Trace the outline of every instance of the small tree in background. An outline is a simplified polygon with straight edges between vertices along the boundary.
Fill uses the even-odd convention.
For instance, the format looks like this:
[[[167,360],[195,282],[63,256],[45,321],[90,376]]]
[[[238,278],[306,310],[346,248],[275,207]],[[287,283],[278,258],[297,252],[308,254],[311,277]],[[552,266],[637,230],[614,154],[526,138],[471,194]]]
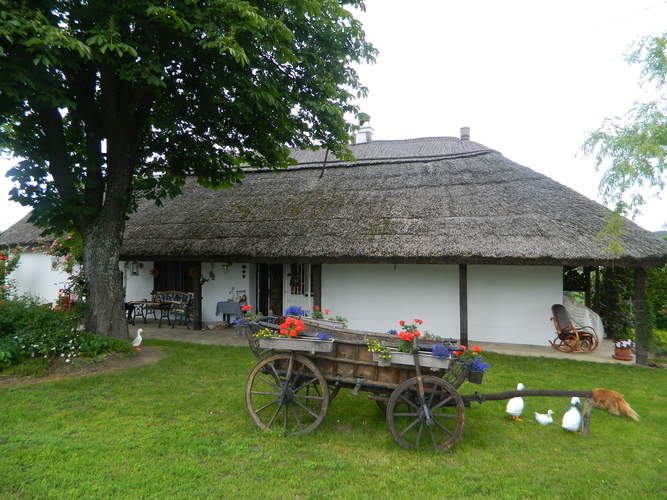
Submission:
[[[344,154],[350,131],[344,115],[358,111],[352,100],[365,92],[351,64],[373,60],[375,52],[348,8],[364,8],[363,0],[169,0],[117,0],[106,2],[82,2],[70,0],[0,1],[0,149],[24,159],[8,174],[19,186],[11,192],[11,199],[34,208],[30,221],[54,234],[76,230],[82,237],[87,289],[86,330],[127,339],[120,271],[117,264],[126,220],[141,197],[157,201],[178,194],[189,175],[210,188],[230,187],[243,179],[243,165],[276,169],[289,165],[289,148],[321,145],[338,154]]]

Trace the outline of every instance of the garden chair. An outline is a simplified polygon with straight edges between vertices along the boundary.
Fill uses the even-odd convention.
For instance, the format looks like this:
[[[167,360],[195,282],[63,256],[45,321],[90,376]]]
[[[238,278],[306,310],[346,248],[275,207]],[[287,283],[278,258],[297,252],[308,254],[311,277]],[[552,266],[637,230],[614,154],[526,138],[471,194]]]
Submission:
[[[170,312],[173,318],[171,323],[172,329],[179,319],[188,329],[191,322],[190,311],[193,305],[194,299],[194,293],[190,292],[180,294],[180,302],[173,302],[171,308]]]
[[[565,307],[561,304],[555,304],[551,306],[552,314],[551,319],[556,330],[556,338],[550,342],[552,346],[559,351],[567,353],[578,352],[584,353],[588,352],[592,352],[599,346],[599,339],[594,328],[590,326],[576,327],[570,318]]]

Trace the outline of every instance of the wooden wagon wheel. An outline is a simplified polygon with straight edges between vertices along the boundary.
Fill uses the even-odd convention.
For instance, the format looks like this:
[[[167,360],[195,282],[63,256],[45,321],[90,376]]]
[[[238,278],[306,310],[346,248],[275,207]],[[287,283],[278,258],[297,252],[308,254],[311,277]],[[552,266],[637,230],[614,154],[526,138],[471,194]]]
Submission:
[[[389,429],[397,443],[401,446],[407,448],[418,448],[423,445],[432,446],[437,450],[444,451],[448,450],[462,437],[465,420],[465,408],[462,398],[450,383],[440,378],[432,376],[423,376],[424,394],[423,401],[419,394],[419,384],[416,376],[403,382],[392,392],[387,408],[386,416]]]
[[[303,356],[292,353],[279,353],[260,360],[251,372],[246,383],[245,398],[248,412],[258,426],[263,430],[281,429],[284,435],[299,435],[309,433],[319,426],[327,413],[329,401],[329,390],[326,380],[313,362]]]

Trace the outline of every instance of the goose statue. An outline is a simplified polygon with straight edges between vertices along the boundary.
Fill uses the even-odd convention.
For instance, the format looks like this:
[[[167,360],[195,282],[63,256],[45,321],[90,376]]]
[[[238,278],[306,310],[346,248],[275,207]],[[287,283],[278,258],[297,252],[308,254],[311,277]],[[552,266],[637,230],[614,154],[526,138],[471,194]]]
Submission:
[[[137,351],[143,350],[140,346],[143,339],[141,335],[143,333],[143,329],[139,328],[137,331],[136,337],[133,339],[132,344],[134,350]]]
[[[510,417],[512,419],[518,421],[522,421],[521,414],[524,408],[524,401],[522,397],[519,396],[509,399],[506,406],[506,412]],[[516,388],[516,389],[520,391],[524,390],[524,385],[521,383],[519,383]]]
[[[570,409],[563,415],[562,422],[562,428],[568,431],[574,432],[578,432],[581,424],[581,415],[577,407],[580,405],[580,399],[577,397],[572,397],[570,404]]]
[[[549,409],[546,414],[542,414],[540,413],[534,412],[535,419],[539,425],[548,425],[553,423],[553,419],[552,416],[554,412],[550,409]]]

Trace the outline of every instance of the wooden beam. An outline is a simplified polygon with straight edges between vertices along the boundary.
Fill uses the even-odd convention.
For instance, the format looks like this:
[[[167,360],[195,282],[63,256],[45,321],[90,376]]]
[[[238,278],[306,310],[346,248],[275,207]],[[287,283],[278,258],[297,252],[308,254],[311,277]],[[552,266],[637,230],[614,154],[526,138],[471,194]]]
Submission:
[[[464,401],[478,402],[510,399],[514,397],[573,397],[575,396],[589,399],[592,398],[592,391],[562,390],[538,389],[536,390],[519,390],[507,391],[499,393],[481,394],[477,393],[470,395],[460,395]]]
[[[201,266],[201,262],[194,262],[192,265],[193,273],[192,273],[194,289],[193,325],[193,330],[202,330],[202,299]]]
[[[646,302],[645,279],[646,273],[644,268],[638,267],[635,270],[635,290],[634,296],[635,326],[636,356],[636,363],[640,365],[647,365],[648,361],[647,343],[648,337],[648,329],[646,313]]]
[[[591,267],[587,266],[583,268],[584,280],[584,285],[585,289],[584,293],[585,305],[586,307],[591,308],[592,304],[591,281]]]
[[[459,264],[459,298],[460,320],[460,343],[468,348],[468,304],[467,281],[467,264]]]

